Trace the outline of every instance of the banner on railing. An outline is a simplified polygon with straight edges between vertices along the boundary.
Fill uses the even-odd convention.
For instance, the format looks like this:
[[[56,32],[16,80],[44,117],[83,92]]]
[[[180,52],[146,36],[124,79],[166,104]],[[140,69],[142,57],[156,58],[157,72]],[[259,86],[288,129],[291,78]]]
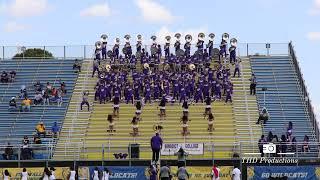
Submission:
[[[108,167],[108,169],[111,173],[109,180],[127,180],[129,179],[132,180],[147,180],[147,173],[148,169],[146,167],[140,166],[133,167],[121,166],[110,166],[112,167]],[[79,167],[78,170],[79,180],[88,180],[92,178],[93,176],[93,172],[95,168],[95,166],[92,166],[88,167]],[[102,172],[104,168],[105,167],[99,166],[98,167],[99,171]]]
[[[310,180],[319,179],[320,177],[320,167],[312,166],[253,166],[247,168],[247,175],[249,180],[257,180],[276,179],[283,178],[299,180]]]
[[[188,180],[200,180],[198,179],[207,180],[212,180],[212,176],[211,178],[212,172],[212,167],[192,166],[187,166],[186,169],[190,176]],[[230,180],[232,177],[233,166],[221,166],[217,168],[221,169],[219,174],[220,180]],[[177,179],[176,175],[178,168],[176,167],[171,167],[171,171],[173,175],[174,179]]]
[[[44,168],[42,167],[35,167],[31,168],[26,168],[26,170],[28,173],[28,179],[32,180],[33,179],[37,179],[37,180],[41,178],[43,174],[44,170]],[[63,180],[67,179],[70,171],[69,172],[69,167],[55,167],[55,178],[58,180]],[[21,173],[23,169],[24,168],[0,168],[0,174],[1,172],[0,179],[1,179],[3,174],[5,170],[8,170],[10,174],[12,179],[21,179]]]
[[[182,147],[186,153],[193,155],[202,155],[204,152],[204,147],[203,143],[166,143],[162,145],[161,154],[164,155],[173,155]]]

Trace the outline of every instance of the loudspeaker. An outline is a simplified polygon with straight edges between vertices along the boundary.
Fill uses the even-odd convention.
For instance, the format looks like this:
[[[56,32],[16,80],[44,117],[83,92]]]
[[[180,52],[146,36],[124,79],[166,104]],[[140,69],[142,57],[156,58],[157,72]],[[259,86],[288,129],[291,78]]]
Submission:
[[[128,150],[130,158],[139,159],[140,153],[140,145],[138,144],[129,144]]]

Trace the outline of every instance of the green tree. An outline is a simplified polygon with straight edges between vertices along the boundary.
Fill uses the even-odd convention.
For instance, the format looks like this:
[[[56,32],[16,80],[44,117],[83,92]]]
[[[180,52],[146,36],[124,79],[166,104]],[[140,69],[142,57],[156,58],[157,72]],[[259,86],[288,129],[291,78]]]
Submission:
[[[38,48],[30,48],[32,49],[27,49],[23,52],[22,53],[18,53],[13,57],[14,59],[27,58],[39,58],[52,59],[53,57],[52,53],[46,50],[45,50]]]

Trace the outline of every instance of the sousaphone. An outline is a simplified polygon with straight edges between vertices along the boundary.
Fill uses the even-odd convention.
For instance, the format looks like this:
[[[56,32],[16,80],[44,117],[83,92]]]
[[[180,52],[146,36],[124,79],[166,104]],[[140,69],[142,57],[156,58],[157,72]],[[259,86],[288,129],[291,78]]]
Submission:
[[[202,41],[204,41],[205,35],[205,34],[201,32],[201,33],[198,34],[198,39]]]
[[[215,35],[214,33],[210,33],[209,36],[209,40],[214,41]]]
[[[229,34],[227,33],[223,33],[222,38],[223,40],[228,41],[229,37]]]
[[[101,37],[101,42],[104,43],[102,44],[107,43],[108,37],[106,34],[102,34]]]
[[[97,41],[95,44],[96,49],[101,49],[102,47],[102,42],[101,41]]]
[[[181,35],[180,33],[177,33],[173,36],[175,36],[177,41],[180,41]]]
[[[191,42],[192,40],[192,36],[189,34],[188,33],[185,37],[186,42]]]
[[[165,37],[166,41],[166,43],[170,43],[171,39],[171,35],[170,37],[169,35]]]
[[[237,39],[236,38],[232,38],[230,41],[231,46],[232,46],[236,47],[237,45]]]
[[[156,43],[157,45],[156,41],[157,37],[154,35],[152,36],[151,37],[152,43],[153,43],[151,47],[151,55],[156,55],[157,54],[157,50]]]

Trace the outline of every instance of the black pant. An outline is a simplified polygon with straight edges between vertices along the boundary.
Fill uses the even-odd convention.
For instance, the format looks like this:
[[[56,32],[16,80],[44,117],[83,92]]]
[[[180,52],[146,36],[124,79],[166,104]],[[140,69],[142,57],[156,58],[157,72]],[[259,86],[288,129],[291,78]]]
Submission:
[[[250,95],[255,95],[256,93],[256,84],[250,84]]]
[[[263,156],[264,158],[263,147],[263,146],[259,146],[259,150],[262,158]]]
[[[83,106],[85,103],[88,107],[88,111],[90,111],[90,106],[88,101],[82,101],[81,106],[81,111]]]
[[[159,159],[160,149],[152,149],[152,153],[153,151],[152,156],[152,161],[156,161],[156,163]]]

